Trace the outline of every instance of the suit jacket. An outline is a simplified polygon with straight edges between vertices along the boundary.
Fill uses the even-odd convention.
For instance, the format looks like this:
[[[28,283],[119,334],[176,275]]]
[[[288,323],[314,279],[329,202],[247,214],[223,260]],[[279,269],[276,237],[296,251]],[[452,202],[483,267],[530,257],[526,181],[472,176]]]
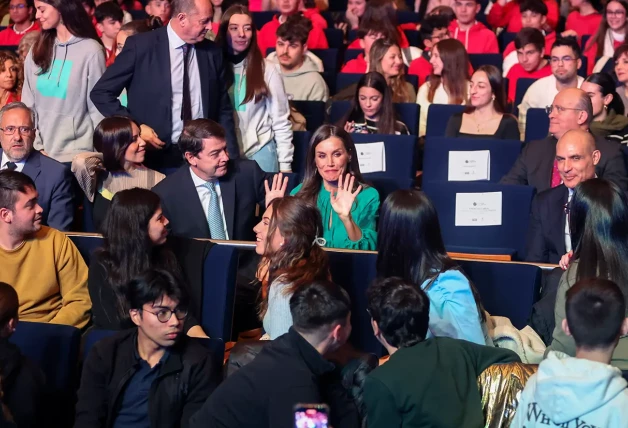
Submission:
[[[42,224],[63,231],[69,231],[72,225],[74,218],[74,197],[71,172],[68,167],[47,156],[41,154],[37,151],[33,150],[27,159],[22,172],[31,178],[34,182],[39,195],[38,204],[43,208],[43,213]],[[0,159],[2,155],[2,151],[0,148]]]
[[[557,139],[551,135],[544,139],[532,141],[526,144],[510,172],[499,181],[503,184],[510,184],[529,185],[536,188],[538,193],[550,188],[553,165],[555,159]],[[596,168],[597,176],[614,182],[624,190],[628,189],[628,176],[619,143],[609,141],[601,137],[595,137],[597,148],[601,153],[601,158]]]
[[[116,115],[130,116],[140,123],[150,126],[164,143],[171,144],[172,126],[172,93],[169,42],[166,27],[146,33],[138,34],[127,39],[124,49],[93,88],[91,94],[91,101],[105,117]],[[203,117],[214,120],[222,125],[226,131],[229,155],[233,159],[240,157],[235,131],[233,113],[226,83],[223,56],[222,52],[212,41],[204,40],[194,45],[199,69],[202,97]],[[128,97],[128,107],[123,107],[117,98],[125,87]]]
[[[562,256],[566,253],[565,238],[566,216],[564,207],[568,200],[569,190],[563,185],[546,190],[536,195],[532,203],[531,214],[527,236],[526,261],[544,263],[550,263],[557,264]]]
[[[228,167],[228,173],[219,179],[222,200],[229,239],[234,240],[255,241],[255,235],[253,229],[256,221],[255,214],[257,203],[265,208],[265,192],[264,181],[273,174],[265,174],[254,160],[230,160]],[[211,238],[209,227],[205,211],[202,206],[191,176],[189,165],[185,164],[154,187],[153,191],[161,197],[161,206],[166,217],[170,222],[170,227],[173,235],[190,238]]]

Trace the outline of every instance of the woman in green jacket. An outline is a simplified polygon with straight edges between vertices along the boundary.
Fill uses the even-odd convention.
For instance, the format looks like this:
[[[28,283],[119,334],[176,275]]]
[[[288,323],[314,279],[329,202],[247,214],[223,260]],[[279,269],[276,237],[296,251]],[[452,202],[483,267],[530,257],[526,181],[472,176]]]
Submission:
[[[321,214],[323,222],[322,236],[326,241],[326,247],[362,250],[375,250],[377,237],[376,228],[376,220],[380,202],[378,192],[373,188],[367,185],[361,175],[355,146],[349,134],[341,128],[333,125],[323,125],[314,134],[310,142],[304,181],[290,193],[316,204]]]

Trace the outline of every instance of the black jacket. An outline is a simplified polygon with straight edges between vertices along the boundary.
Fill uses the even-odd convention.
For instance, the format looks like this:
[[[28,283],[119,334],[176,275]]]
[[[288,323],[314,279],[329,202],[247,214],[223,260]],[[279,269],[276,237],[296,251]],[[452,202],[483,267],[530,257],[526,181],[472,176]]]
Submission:
[[[151,428],[189,427],[189,420],[220,382],[223,373],[213,371],[209,351],[200,344],[186,336],[182,336],[176,345],[170,349],[170,355],[160,370],[157,378],[151,388],[148,403]],[[127,382],[140,366],[135,351],[137,344],[137,329],[131,329],[104,339],[94,345],[84,364],[76,409],[75,428],[87,428],[112,427],[116,417]]]
[[[530,221],[527,234],[526,253],[525,260],[530,262],[558,264],[562,256],[566,253],[565,236],[566,219],[565,206],[568,200],[569,191],[563,184],[554,188],[546,190],[536,195],[532,203]]]
[[[346,393],[340,382],[340,377],[333,364],[326,360],[299,334],[291,327],[289,332],[267,344],[252,362],[241,368],[225,380],[191,420],[191,426],[195,428],[294,428],[293,406],[298,403],[327,403],[330,408],[330,426],[342,428],[351,428],[360,426],[356,407]]]
[[[527,143],[509,173],[499,181],[503,184],[511,184],[526,185],[535,187],[539,193],[550,188],[551,182],[553,163],[555,159],[557,139],[551,135],[542,140],[537,140]],[[597,148],[601,153],[601,158],[595,169],[598,177],[614,182],[623,190],[628,189],[628,176],[620,146],[617,142],[607,140],[596,136],[595,140]]]
[[[8,408],[16,425],[21,428],[49,426],[42,417],[46,412],[45,405],[46,401],[45,376],[42,370],[21,354],[19,348],[5,339],[0,339],[0,371],[3,396],[2,401]]]

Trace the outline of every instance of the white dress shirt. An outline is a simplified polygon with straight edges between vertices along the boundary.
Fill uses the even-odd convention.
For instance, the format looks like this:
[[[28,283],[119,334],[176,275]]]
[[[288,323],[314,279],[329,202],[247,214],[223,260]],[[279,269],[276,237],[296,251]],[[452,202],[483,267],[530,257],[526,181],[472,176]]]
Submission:
[[[190,173],[206,217],[209,223],[209,219],[207,218],[211,197],[209,189],[205,187],[207,182],[196,175],[190,167]],[[229,239],[228,230],[227,228],[222,199],[221,194],[221,190],[220,185],[218,180],[215,180],[215,190],[218,197],[219,204],[223,227],[225,232],[225,236],[228,241]]]
[[[570,234],[569,219],[569,214],[565,213],[566,217],[565,234],[565,244],[566,252],[570,252],[572,249]],[[569,192],[567,204],[569,204],[572,198],[574,191],[573,189],[568,188],[568,192]]]
[[[184,62],[184,58],[183,47],[186,43],[175,33],[170,24],[168,24],[167,29],[169,44],[171,76],[172,96],[172,132],[171,139],[172,143],[176,144],[183,129],[183,123],[181,117],[183,98]],[[203,117],[200,74],[194,46],[189,44],[190,48],[188,57],[189,65],[188,70],[189,76],[190,96],[192,111],[192,119],[197,119]]]
[[[7,162],[11,162],[8,158],[5,152],[3,150],[2,155],[2,159],[0,163],[0,170],[8,169],[7,168]],[[22,172],[25,165],[26,159],[23,160],[19,162],[13,162],[15,163],[17,167],[15,171],[20,172]]]

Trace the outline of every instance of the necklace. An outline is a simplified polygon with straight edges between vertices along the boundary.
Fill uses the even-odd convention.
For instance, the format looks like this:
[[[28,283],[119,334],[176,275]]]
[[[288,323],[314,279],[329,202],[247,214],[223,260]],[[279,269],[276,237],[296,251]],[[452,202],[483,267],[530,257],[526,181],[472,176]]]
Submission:
[[[499,114],[493,114],[493,115],[490,119],[486,120],[483,122],[477,120],[475,116],[477,115],[475,113],[471,115],[472,119],[475,123],[477,128],[477,132],[479,135],[484,126],[491,123],[497,119],[501,119],[501,115]]]

